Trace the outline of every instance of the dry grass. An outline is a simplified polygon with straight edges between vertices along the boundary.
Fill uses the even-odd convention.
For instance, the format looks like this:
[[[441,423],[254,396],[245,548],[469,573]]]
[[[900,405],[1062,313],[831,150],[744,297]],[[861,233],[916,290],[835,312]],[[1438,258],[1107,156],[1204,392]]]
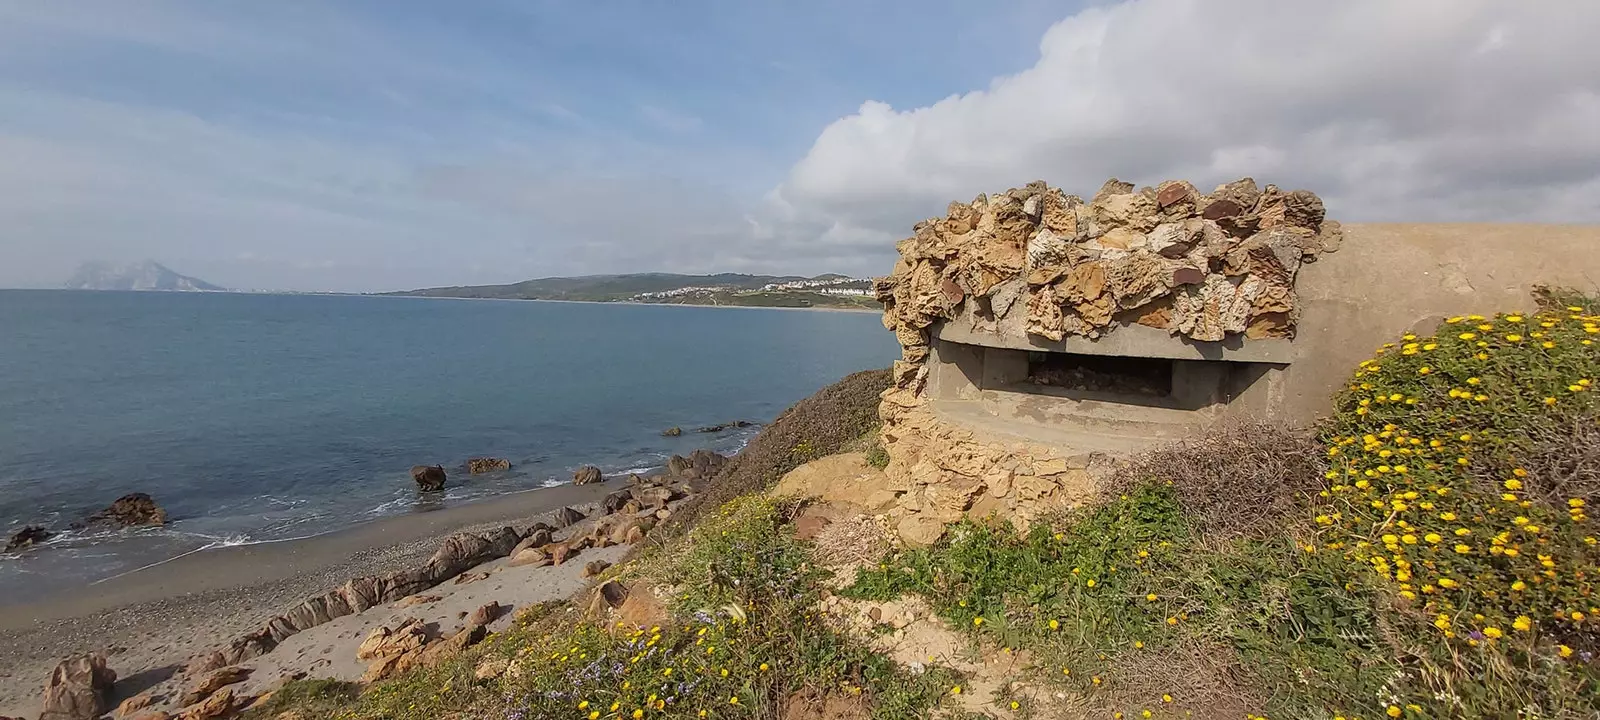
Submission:
[[[717,508],[736,498],[764,491],[772,486],[787,472],[810,460],[837,453],[859,439],[878,423],[879,395],[890,386],[890,371],[885,369],[854,373],[794,405],[767,426],[707,484],[707,490],[675,512],[671,521],[650,536],[664,541],[680,535],[695,524],[707,510]]]
[[[890,547],[889,533],[874,517],[858,515],[835,520],[821,530],[814,539],[813,555],[831,566],[876,564],[884,555]]]
[[[1569,499],[1578,498],[1590,506],[1600,501],[1600,417],[1593,413],[1586,413],[1554,425],[1534,425],[1526,429],[1528,451],[1519,458],[1518,465],[1528,472],[1523,482],[1529,498],[1541,501],[1563,512],[1567,512]],[[1511,467],[1489,466],[1476,473],[1494,492],[1498,492],[1504,478],[1511,477]]]
[[[1121,495],[1151,479],[1171,481],[1188,521],[1201,533],[1215,539],[1275,532],[1277,520],[1300,513],[1301,502],[1323,489],[1322,476],[1326,469],[1321,447],[1312,433],[1285,425],[1249,420],[1232,420],[1211,428],[1204,437],[1180,441],[1134,458],[1105,484],[1103,492],[1111,496]]]
[[[1189,638],[1160,647],[1131,650],[1120,654],[1108,674],[1107,690],[1094,697],[1094,705],[1104,710],[1104,717],[1120,711],[1125,717],[1138,718],[1143,709],[1154,709],[1167,703],[1157,700],[1165,696],[1194,717],[1211,718],[1241,718],[1264,706],[1265,700],[1257,691],[1261,683],[1244,669],[1244,663],[1233,648],[1221,643],[1209,643]]]

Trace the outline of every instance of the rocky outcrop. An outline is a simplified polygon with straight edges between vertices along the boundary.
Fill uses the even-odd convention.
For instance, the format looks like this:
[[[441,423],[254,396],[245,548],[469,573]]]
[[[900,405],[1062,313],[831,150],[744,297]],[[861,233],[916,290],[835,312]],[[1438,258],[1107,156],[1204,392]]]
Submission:
[[[16,552],[29,548],[54,536],[52,532],[38,526],[26,526],[12,535],[8,540],[4,548],[4,552]]]
[[[411,475],[419,490],[426,492],[430,492],[443,490],[447,480],[447,476],[443,467],[439,465],[431,466],[424,466],[420,465],[411,467]]]
[[[592,466],[584,466],[575,471],[573,478],[573,485],[580,485],[603,482],[603,474],[599,467]]]
[[[484,457],[477,457],[468,459],[467,464],[469,474],[482,474],[510,470],[512,466],[508,460],[502,458]]]
[[[210,720],[227,717],[233,714],[240,704],[232,689],[224,687],[211,694],[202,701],[186,708],[177,716],[177,720]]]
[[[524,539],[514,528],[505,527],[487,534],[457,533],[446,538],[427,561],[419,567],[383,575],[353,578],[340,587],[310,598],[269,621],[260,629],[237,638],[224,648],[195,659],[185,670],[194,677],[271,652],[285,639],[299,632],[340,617],[399,600],[434,586],[484,562],[509,555]]]
[[[696,428],[693,432],[700,433],[718,433],[723,432],[729,429],[749,427],[754,424],[748,421],[738,420],[727,423],[718,424]]]
[[[94,720],[110,710],[110,694],[118,675],[107,666],[106,656],[96,653],[90,653],[69,658],[58,664],[53,670],[45,688],[43,707],[39,720]]]
[[[360,680],[365,683],[376,682],[417,667],[431,667],[482,641],[488,635],[484,624],[470,623],[459,632],[447,639],[441,640],[435,636],[432,628],[413,618],[404,620],[392,628],[382,626],[373,630],[357,649],[357,659],[371,662]]]
[[[231,666],[212,671],[204,676],[188,691],[180,698],[179,705],[184,706],[192,705],[208,698],[223,687],[242,682],[249,678],[251,670],[243,667]]]
[[[694,451],[687,457],[676,455],[671,456],[667,464],[667,473],[668,477],[699,479],[711,478],[717,474],[728,461],[728,457],[710,450],[700,449]]]
[[[661,434],[665,437],[677,437],[682,435],[683,431],[681,427],[674,426],[665,430]]]
[[[124,527],[155,525],[164,525],[167,521],[167,513],[155,503],[151,496],[145,493],[136,492],[125,495],[117,499],[108,507],[88,517],[85,523],[92,524],[109,524]]]

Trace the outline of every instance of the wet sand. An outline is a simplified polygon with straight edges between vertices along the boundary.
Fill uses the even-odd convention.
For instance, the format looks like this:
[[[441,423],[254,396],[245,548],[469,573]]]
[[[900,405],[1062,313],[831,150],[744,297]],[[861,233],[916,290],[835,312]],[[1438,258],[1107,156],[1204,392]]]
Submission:
[[[404,569],[425,560],[449,533],[528,525],[567,505],[592,512],[604,495],[627,483],[620,479],[597,484],[536,489],[430,512],[372,520],[341,531],[305,539],[204,550],[134,572],[25,604],[8,604],[0,597],[0,715],[36,716],[40,692],[54,663],[76,652],[105,651],[119,676],[118,696],[130,696],[161,683],[195,656],[223,645],[307,597],[342,584],[347,578]]]

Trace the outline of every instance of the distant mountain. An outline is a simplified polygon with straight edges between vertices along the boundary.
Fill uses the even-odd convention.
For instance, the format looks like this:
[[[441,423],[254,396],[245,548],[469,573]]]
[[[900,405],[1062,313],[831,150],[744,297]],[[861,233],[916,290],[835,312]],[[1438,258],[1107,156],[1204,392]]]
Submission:
[[[662,293],[692,288],[713,288],[731,290],[757,290],[767,285],[808,279],[800,276],[773,276],[726,273],[710,275],[688,275],[661,273],[539,278],[514,284],[496,285],[443,287],[388,293],[392,295],[433,297],[607,301],[627,301],[647,293]]]
[[[180,274],[156,262],[148,261],[119,266],[101,262],[88,262],[83,264],[65,285],[65,289],[80,290],[164,291],[181,292],[226,292],[225,288],[211,284],[199,279]]]

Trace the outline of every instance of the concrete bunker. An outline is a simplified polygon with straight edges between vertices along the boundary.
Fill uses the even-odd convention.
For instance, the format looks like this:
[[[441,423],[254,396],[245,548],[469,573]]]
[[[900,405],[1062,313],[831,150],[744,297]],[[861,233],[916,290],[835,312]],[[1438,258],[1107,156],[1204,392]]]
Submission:
[[[1178,438],[1199,436],[1217,421],[1237,416],[1303,426],[1315,422],[1360,360],[1407,331],[1426,337],[1448,316],[1529,309],[1535,284],[1593,291],[1600,274],[1600,227],[1533,225],[1343,225],[1326,217],[1321,199],[1306,190],[1286,191],[1245,178],[1204,193],[1185,181],[1168,181],[1150,189],[1110,180],[1088,201],[1040,183],[952,204],[897,245],[900,260],[874,288],[903,352],[880,407],[882,443],[889,456],[885,488],[896,496],[885,511],[907,543],[929,543],[961,516],[996,516],[1026,527],[1036,518],[1091,499],[1105,463]]]
[[[964,424],[976,424],[1006,435],[1088,451],[1121,452],[1193,432],[1253,402],[1252,388],[1273,373],[1283,370],[1293,349],[1288,339],[1256,345],[1174,341],[1169,337],[1130,330],[1120,343],[1049,341],[975,329],[958,318],[935,324],[931,331],[926,395],[935,411]]]

